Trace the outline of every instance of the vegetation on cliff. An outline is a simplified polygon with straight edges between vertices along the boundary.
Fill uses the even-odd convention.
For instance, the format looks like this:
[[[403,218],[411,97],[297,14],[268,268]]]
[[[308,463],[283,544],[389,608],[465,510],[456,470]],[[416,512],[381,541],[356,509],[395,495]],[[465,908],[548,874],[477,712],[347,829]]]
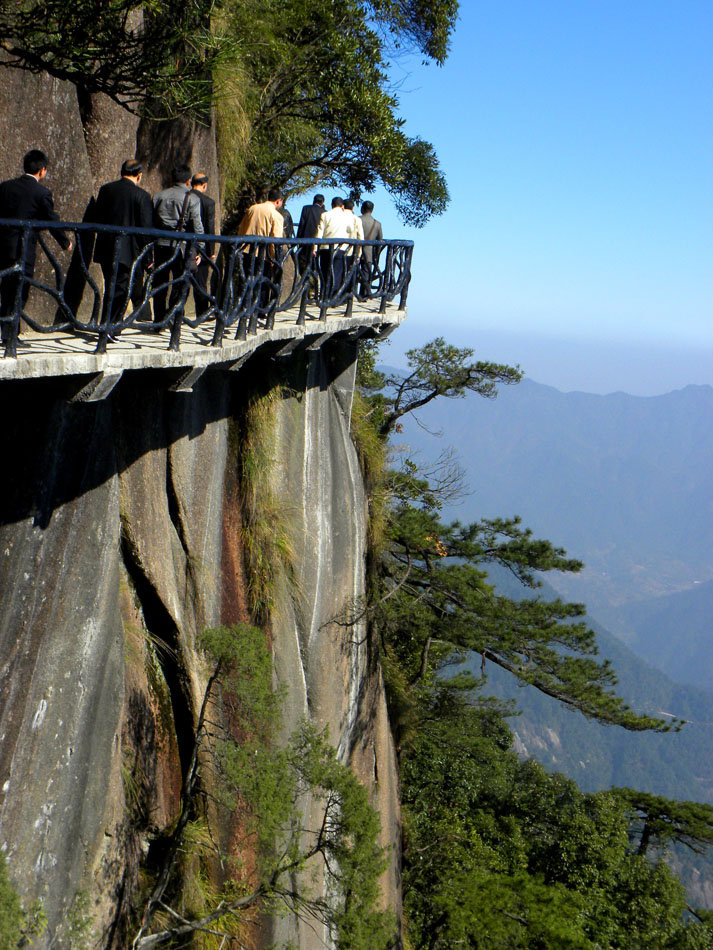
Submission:
[[[162,850],[162,860],[152,871],[132,946],[141,949],[162,945],[215,947],[247,945],[260,914],[288,911],[324,926],[339,950],[375,950],[389,945],[394,932],[393,914],[378,908],[379,878],[389,859],[378,843],[379,818],[369,804],[368,793],[348,767],[340,763],[327,737],[305,723],[293,732],[285,748],[276,741],[281,721],[281,693],[273,687],[271,656],[263,630],[240,624],[205,631],[200,643],[212,667],[198,724],[196,749],[183,787],[180,815]]]
[[[380,644],[400,762],[404,816],[404,899],[410,948],[570,948],[713,947],[713,932],[702,913],[688,908],[682,886],[663,860],[667,843],[678,842],[702,850],[713,840],[713,810],[710,806],[676,802],[620,788],[585,796],[572,781],[516,757],[506,719],[515,709],[487,697],[487,669],[491,662],[585,716],[632,730],[668,731],[670,722],[636,713],[615,693],[616,679],[610,664],[598,659],[594,634],[581,621],[583,606],[538,599],[536,572],[551,570],[579,571],[581,564],[521,527],[517,519],[492,519],[469,525],[443,524],[439,513],[443,500],[459,488],[450,463],[429,478],[408,458],[378,478],[375,464],[370,469],[373,496],[380,512],[379,548],[373,552],[369,611],[373,638]],[[472,350],[452,348],[440,339],[408,354],[408,371],[386,375],[376,371],[374,350],[365,346],[360,371],[362,402],[358,405],[360,442],[374,462],[380,455],[362,434],[367,421],[382,440],[399,427],[398,419],[439,395],[458,397],[469,387],[488,397],[499,383],[518,382],[519,371],[474,360]],[[494,563],[505,567],[533,594],[517,600],[500,595],[488,581],[487,568]],[[474,654],[480,658],[479,676],[465,672],[461,660]]]

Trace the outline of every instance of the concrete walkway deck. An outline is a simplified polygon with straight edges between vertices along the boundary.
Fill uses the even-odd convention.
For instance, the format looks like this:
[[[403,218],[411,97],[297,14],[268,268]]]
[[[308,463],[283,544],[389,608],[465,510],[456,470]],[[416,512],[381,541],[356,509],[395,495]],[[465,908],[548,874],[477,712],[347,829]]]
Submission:
[[[406,313],[395,304],[388,306],[385,313],[378,313],[379,302],[359,303],[355,301],[351,317],[343,317],[343,308],[327,311],[327,320],[321,321],[317,310],[308,310],[305,325],[297,326],[298,307],[276,314],[274,329],[260,329],[245,340],[235,340],[235,327],[227,332],[221,346],[211,347],[215,324],[210,320],[196,329],[183,325],[179,352],[168,351],[170,332],[168,328],[157,334],[150,334],[131,328],[123,331],[117,341],[108,343],[106,355],[93,353],[97,342],[96,334],[81,335],[64,331],[43,334],[25,329],[19,341],[17,358],[0,358],[0,380],[15,380],[47,377],[91,375],[110,378],[115,383],[124,371],[151,368],[183,369],[194,382],[209,366],[225,364],[226,369],[237,368],[257,349],[267,343],[284,341],[284,356],[306,341],[314,349],[336,334],[372,328],[380,335],[384,336],[404,320]],[[78,398],[104,398],[94,385],[93,394]],[[182,385],[178,389],[189,389],[191,385]]]

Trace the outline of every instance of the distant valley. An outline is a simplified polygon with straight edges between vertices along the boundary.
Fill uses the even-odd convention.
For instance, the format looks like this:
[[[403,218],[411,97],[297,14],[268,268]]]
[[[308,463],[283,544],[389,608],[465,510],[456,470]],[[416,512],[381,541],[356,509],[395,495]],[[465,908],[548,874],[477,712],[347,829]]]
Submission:
[[[605,396],[573,392],[567,394],[525,378],[520,385],[502,388],[494,401],[469,394],[463,399],[437,401],[404,426],[401,442],[423,462],[433,460],[445,447],[456,447],[469,493],[445,512],[445,517],[467,521],[498,515],[521,515],[524,524],[586,563],[580,575],[551,575],[548,580],[564,598],[587,603],[589,614],[622,639],[636,653],[674,679],[704,687],[713,687],[708,677],[713,650],[713,387],[692,386],[658,397],[635,397],[620,392]]]

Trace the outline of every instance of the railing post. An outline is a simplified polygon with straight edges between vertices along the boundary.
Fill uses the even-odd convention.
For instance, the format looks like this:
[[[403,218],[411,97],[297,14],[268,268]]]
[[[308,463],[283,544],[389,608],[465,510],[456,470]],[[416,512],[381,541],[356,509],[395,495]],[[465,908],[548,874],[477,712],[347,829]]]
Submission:
[[[387,247],[387,256],[384,271],[384,278],[382,294],[379,311],[380,314],[385,313],[388,300],[388,297],[393,280],[393,248],[390,243]]]
[[[299,327],[305,325],[306,319],[306,314],[309,292],[309,278],[305,282],[305,286],[301,295],[298,318],[296,323]]]
[[[413,248],[408,247],[403,250],[403,257],[405,268],[405,274],[402,276],[404,281],[399,303],[399,310],[405,310],[407,299],[411,276],[411,272],[412,254]]]

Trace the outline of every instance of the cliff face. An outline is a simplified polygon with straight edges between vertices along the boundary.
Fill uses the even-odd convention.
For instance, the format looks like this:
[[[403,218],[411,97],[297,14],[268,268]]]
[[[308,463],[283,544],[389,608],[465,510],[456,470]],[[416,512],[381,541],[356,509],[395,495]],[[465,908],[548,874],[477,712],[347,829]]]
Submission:
[[[165,833],[177,816],[181,783],[193,748],[195,723],[207,673],[194,644],[203,627],[248,619],[240,507],[240,461],[231,433],[242,418],[248,398],[268,369],[256,354],[239,374],[207,372],[191,394],[165,392],[159,373],[127,373],[105,403],[68,405],[57,382],[4,383],[4,403],[15,407],[6,424],[6,444],[14,448],[4,467],[0,500],[0,743],[0,839],[14,883],[25,899],[41,898],[51,926],[43,944],[66,932],[68,907],[88,901],[97,947],[126,947],[128,908],[135,898],[139,867],[153,861]],[[294,582],[277,584],[269,624],[277,680],[286,685],[285,733],[306,715],[319,727],[328,726],[332,742],[369,787],[382,816],[384,843],[399,841],[394,757],[378,669],[371,659],[362,623],[346,627],[339,621],[357,609],[363,594],[367,505],[348,427],[354,351],[335,344],[330,351],[284,361],[299,368],[280,390],[276,438],[265,479],[270,480],[293,546]],[[301,949],[321,946],[320,935],[286,919],[274,927],[273,939],[298,938]],[[398,909],[398,872],[386,874],[385,901]]]

